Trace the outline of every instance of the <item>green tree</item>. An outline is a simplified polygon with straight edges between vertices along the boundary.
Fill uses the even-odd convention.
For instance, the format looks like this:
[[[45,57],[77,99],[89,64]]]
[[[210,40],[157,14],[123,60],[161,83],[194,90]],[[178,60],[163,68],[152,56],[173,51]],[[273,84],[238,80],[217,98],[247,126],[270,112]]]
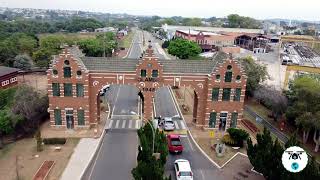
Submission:
[[[249,159],[255,170],[263,174],[266,179],[269,180],[279,179],[282,180],[292,180],[315,179],[320,179],[320,173],[318,165],[315,163],[314,159],[309,160],[308,164],[304,170],[298,173],[291,173],[284,169],[283,165],[281,160],[284,149],[277,140],[273,141],[269,131],[265,128],[262,134],[257,134],[257,144],[253,144],[250,138],[248,140],[248,145],[247,152]],[[295,135],[289,139],[289,141],[284,145],[287,147],[299,145],[297,141]]]
[[[30,70],[31,68],[31,64],[30,62],[32,61],[30,57],[28,55],[22,54],[24,55],[18,55],[14,58],[14,62],[13,65],[16,69],[17,68],[24,70]]]
[[[164,134],[157,129],[155,133],[155,141],[154,148],[155,152],[161,153],[160,154],[160,159],[156,159],[152,154],[152,144],[153,140],[152,127],[148,124],[138,130],[138,134],[140,142],[141,145],[139,146],[138,151],[139,151],[137,159],[138,160],[138,164],[136,168],[132,169],[132,174],[135,180],[161,180],[168,179],[163,177],[164,171],[164,166],[166,162],[166,158],[168,154],[168,151],[166,143],[166,138]]]
[[[172,40],[169,45],[168,48],[169,55],[170,54],[176,56],[181,59],[186,59],[198,56],[201,52],[201,49],[199,45],[194,42],[187,40],[179,38],[178,39]]]
[[[86,56],[101,57],[103,56],[104,49],[99,40],[95,39],[87,39],[79,41],[79,46],[86,55]]]
[[[250,96],[253,96],[254,91],[260,86],[260,83],[264,82],[269,76],[267,71],[266,66],[263,66],[256,63],[252,57],[241,58],[240,60],[244,67],[247,77],[248,77],[247,82],[246,90],[246,94]]]
[[[245,130],[233,128],[229,128],[228,130],[227,128],[227,131],[232,139],[235,140],[236,144],[241,147],[243,147],[243,142],[247,140],[249,137],[249,135]]]
[[[185,26],[201,26],[202,24],[201,19],[199,18],[185,18],[182,20],[182,24]]]
[[[313,120],[314,129],[314,133],[313,140],[315,144],[315,147],[314,152],[318,152],[320,143],[320,109],[319,111],[315,113],[314,122]]]
[[[228,22],[228,26],[226,27],[235,28],[241,28],[256,29],[261,28],[262,25],[261,22],[258,21],[252,18],[248,17],[240,16],[237,14],[231,14],[227,16]]]

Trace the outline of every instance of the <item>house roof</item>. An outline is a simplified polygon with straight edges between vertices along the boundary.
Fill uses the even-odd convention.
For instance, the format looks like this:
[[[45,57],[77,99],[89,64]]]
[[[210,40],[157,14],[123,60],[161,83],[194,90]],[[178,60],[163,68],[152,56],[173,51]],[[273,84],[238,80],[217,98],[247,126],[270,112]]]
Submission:
[[[0,77],[3,76],[16,72],[20,71],[18,70],[20,69],[7,67],[3,66],[0,66]]]
[[[161,59],[157,60],[163,65],[163,73],[193,73],[206,74],[210,74],[216,65],[226,59],[227,55],[223,53],[218,53],[213,60],[167,60]],[[80,57],[79,59],[83,62],[84,66],[90,71],[116,72],[132,72],[136,71],[136,67],[141,59],[119,59],[99,57]]]

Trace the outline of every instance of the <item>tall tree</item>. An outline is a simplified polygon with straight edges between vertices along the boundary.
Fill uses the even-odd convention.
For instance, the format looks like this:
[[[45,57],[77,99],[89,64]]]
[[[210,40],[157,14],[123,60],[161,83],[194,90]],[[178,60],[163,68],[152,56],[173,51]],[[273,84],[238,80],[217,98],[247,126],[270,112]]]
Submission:
[[[320,143],[320,109],[319,111],[315,113],[314,122],[313,120],[314,124],[314,133],[313,140],[315,143],[315,147],[314,151],[317,152],[318,152]]]
[[[186,59],[198,56],[201,52],[201,49],[199,45],[194,42],[187,40],[179,38],[171,41],[168,47],[168,50],[169,54],[176,56],[181,59]]]
[[[254,92],[260,85],[260,83],[264,82],[269,76],[266,67],[256,63],[252,57],[241,58],[240,60],[243,65],[248,78],[247,81],[246,94],[250,96],[253,96]]]
[[[31,62],[32,62],[31,58],[29,56],[24,54],[25,55],[18,55],[14,58],[14,62],[13,66],[16,68],[17,68],[24,70],[30,70],[31,66]]]

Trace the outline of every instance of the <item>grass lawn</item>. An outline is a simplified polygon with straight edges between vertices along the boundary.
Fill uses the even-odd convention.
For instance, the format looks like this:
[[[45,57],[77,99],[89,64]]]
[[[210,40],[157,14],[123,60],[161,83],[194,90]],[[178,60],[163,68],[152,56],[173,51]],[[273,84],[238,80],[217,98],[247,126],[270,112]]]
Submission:
[[[43,152],[36,152],[36,143],[35,139],[31,138],[25,138],[9,145],[7,145],[2,149],[0,151],[0,168],[1,180],[10,180],[14,179],[27,180],[32,179],[34,175],[38,169],[45,160],[51,160],[56,161],[47,178],[47,179],[54,180],[59,179],[65,168],[72,154],[74,149],[78,143],[80,139],[67,139],[66,145],[61,145],[61,151],[54,151],[55,146],[51,145],[45,145]],[[39,155],[39,157],[35,157],[35,155]],[[17,179],[17,171],[19,177]]]
[[[122,47],[126,48],[127,50],[131,45],[133,39],[134,33],[135,32],[129,32],[127,36],[126,36],[121,40],[119,42],[119,46]]]

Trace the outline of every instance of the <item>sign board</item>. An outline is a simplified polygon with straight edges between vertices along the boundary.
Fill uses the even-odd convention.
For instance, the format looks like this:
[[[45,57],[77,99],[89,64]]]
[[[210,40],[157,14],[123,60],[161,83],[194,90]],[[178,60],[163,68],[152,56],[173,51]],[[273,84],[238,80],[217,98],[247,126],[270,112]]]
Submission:
[[[215,134],[214,131],[210,131],[209,134],[211,138],[214,138]]]

